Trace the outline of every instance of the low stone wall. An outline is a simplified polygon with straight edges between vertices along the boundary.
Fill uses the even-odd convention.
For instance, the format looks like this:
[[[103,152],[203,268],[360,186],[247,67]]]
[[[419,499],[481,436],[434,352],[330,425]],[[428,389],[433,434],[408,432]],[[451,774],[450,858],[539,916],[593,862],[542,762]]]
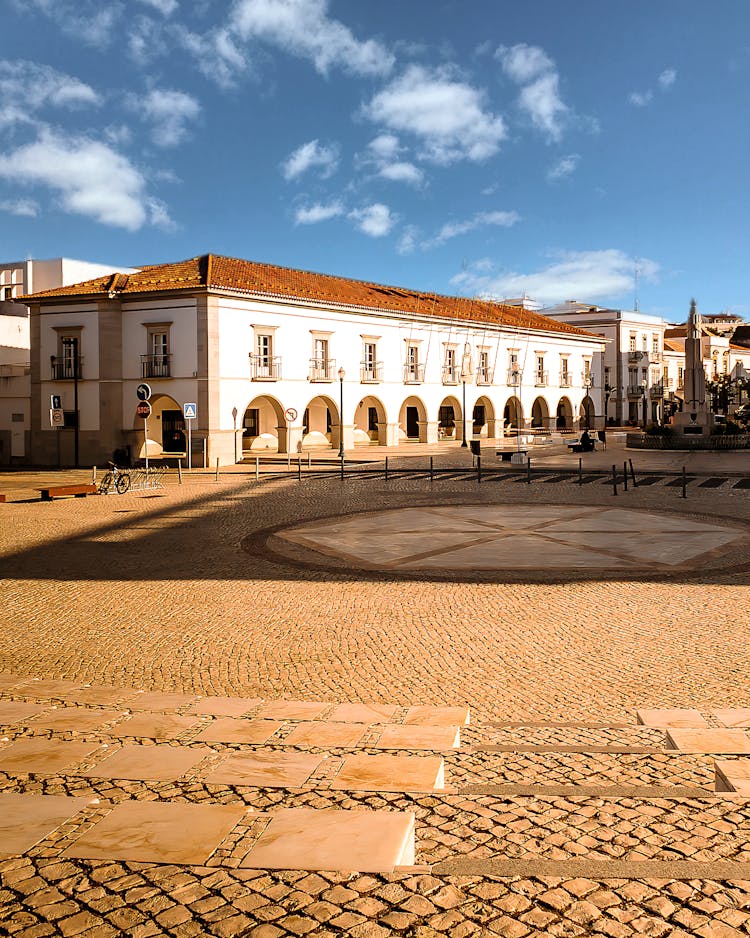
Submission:
[[[750,449],[750,433],[701,437],[693,437],[677,434],[662,436],[630,433],[626,442],[627,448],[657,450],[677,450],[698,451],[719,450],[724,451]]]

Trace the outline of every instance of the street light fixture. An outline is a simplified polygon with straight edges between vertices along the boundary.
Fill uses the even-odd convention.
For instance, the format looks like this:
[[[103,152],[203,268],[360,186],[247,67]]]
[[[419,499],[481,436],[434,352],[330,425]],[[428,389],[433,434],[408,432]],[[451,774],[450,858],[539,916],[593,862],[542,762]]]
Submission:
[[[604,389],[605,398],[604,417],[604,425],[606,430],[608,420],[608,406],[611,395],[613,388],[609,383],[605,382]]]
[[[343,403],[343,384],[345,376],[345,371],[343,367],[340,367],[338,371],[338,375],[340,382],[340,404],[339,427],[339,452],[338,454],[340,459],[344,459],[344,419],[343,414],[344,410]]]
[[[468,342],[464,345],[464,351],[462,359],[461,377],[462,385],[462,448],[467,448],[466,421],[466,383],[467,377],[472,377],[471,349]]]

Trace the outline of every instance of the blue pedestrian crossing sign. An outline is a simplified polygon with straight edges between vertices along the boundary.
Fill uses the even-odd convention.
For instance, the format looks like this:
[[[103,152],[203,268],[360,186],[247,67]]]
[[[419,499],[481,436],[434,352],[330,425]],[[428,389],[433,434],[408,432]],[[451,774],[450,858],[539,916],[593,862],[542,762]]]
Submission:
[[[183,406],[184,419],[189,420],[197,418],[197,403],[185,403]]]

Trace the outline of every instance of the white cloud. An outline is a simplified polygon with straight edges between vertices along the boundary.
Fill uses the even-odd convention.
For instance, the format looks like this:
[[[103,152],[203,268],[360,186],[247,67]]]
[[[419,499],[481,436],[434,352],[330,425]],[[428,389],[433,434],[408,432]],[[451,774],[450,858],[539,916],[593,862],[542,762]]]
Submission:
[[[201,110],[199,102],[190,95],[181,91],[166,89],[153,89],[142,97],[130,99],[130,106],[140,114],[144,119],[152,121],[153,125],[151,135],[156,146],[165,147],[174,146],[181,142],[188,133],[188,123],[197,119]]]
[[[436,236],[430,242],[426,242],[425,247],[438,246],[455,237],[483,227],[492,226],[511,227],[520,221],[520,215],[515,211],[492,211],[477,213],[470,218],[459,222],[448,222],[443,225]]]
[[[374,203],[361,209],[351,211],[348,217],[355,222],[356,227],[364,233],[372,237],[383,237],[391,231],[397,222],[397,218],[386,205],[379,203]]]
[[[416,135],[423,144],[422,158],[441,164],[447,164],[463,159],[482,161],[496,153],[507,132],[503,120],[485,109],[483,93],[457,77],[454,70],[447,67],[431,69],[415,64],[377,93],[363,110],[367,117],[391,130]]]
[[[498,298],[527,295],[547,305],[573,298],[584,301],[613,300],[626,295],[632,291],[634,272],[637,264],[642,279],[655,281],[660,268],[656,262],[641,258],[637,260],[616,249],[576,252],[562,252],[556,255],[553,264],[530,274],[506,271],[496,272],[477,268],[473,265],[452,278],[451,282],[466,293]]]
[[[569,107],[562,101],[559,90],[559,76],[554,63],[540,47],[530,46],[522,43],[510,47],[500,46],[496,52],[496,56],[500,61],[504,72],[512,81],[521,86],[518,102],[520,108],[528,114],[534,126],[556,142],[561,138],[565,122],[570,116]]]
[[[677,71],[673,68],[668,68],[661,72],[657,79],[660,86],[663,90],[667,90],[669,88],[675,83],[677,76]]]
[[[110,2],[103,4],[98,0],[15,0],[16,7],[24,12],[36,10],[46,15],[56,22],[62,31],[73,38],[96,47],[107,47],[114,39],[118,39],[120,31],[116,26],[124,8],[121,2]]]
[[[408,255],[413,253],[419,245],[419,231],[415,226],[410,225],[405,228],[397,245],[397,253],[404,255]]]
[[[46,129],[41,131],[37,140],[6,154],[0,154],[0,177],[21,184],[45,186],[58,193],[62,208],[68,212],[92,218],[101,223],[136,231],[148,222],[163,223],[163,213],[155,212],[155,201],[148,198],[144,176],[129,160],[104,143],[84,136],[76,137]]]
[[[29,199],[18,199],[16,200],[0,201],[0,211],[21,217],[36,217],[39,213],[39,206],[36,201]]]
[[[169,16],[177,10],[179,5],[177,0],[140,0],[138,1],[160,12],[165,16]]]
[[[645,107],[653,100],[653,93],[650,89],[644,92],[631,92],[628,99],[631,104],[637,107]]]
[[[349,28],[339,21],[328,17],[328,0],[237,0],[231,14],[231,28],[244,40],[259,39],[279,47],[293,55],[310,60],[321,74],[326,74],[334,65],[356,75],[383,75],[390,71],[394,62],[393,56],[380,42],[370,39],[362,41],[356,39]]]
[[[368,148],[376,159],[389,160],[393,159],[397,156],[401,149],[398,137],[392,134],[383,133],[377,136],[368,144]]]
[[[288,181],[297,178],[312,168],[319,168],[321,177],[328,178],[337,170],[339,157],[338,148],[334,145],[326,146],[319,143],[318,139],[314,139],[298,147],[284,162],[281,167],[283,176]]]
[[[29,112],[34,112],[46,107],[60,107],[71,108],[101,105],[101,97],[92,87],[76,78],[44,65],[22,60],[0,60],[0,116],[5,125],[15,121],[29,122]]]
[[[380,169],[378,175],[389,180],[399,182],[403,182],[414,185],[421,185],[424,179],[424,173],[412,163],[404,161],[400,161],[384,165]]]
[[[247,71],[248,63],[244,55],[237,45],[229,30],[220,29],[204,34],[193,33],[180,24],[173,24],[170,31],[176,42],[192,55],[200,71],[207,77],[223,88],[230,88],[235,84],[237,75]],[[138,52],[133,46],[133,39],[131,35],[131,51],[137,58]],[[148,52],[148,37],[145,35],[146,55]]]
[[[332,219],[343,214],[345,210],[343,204],[337,200],[327,204],[316,203],[308,207],[302,207],[297,209],[295,213],[295,225],[306,224],[315,224]]]
[[[580,154],[570,154],[563,157],[548,170],[547,175],[548,180],[553,181],[568,177],[574,173],[580,161]]]

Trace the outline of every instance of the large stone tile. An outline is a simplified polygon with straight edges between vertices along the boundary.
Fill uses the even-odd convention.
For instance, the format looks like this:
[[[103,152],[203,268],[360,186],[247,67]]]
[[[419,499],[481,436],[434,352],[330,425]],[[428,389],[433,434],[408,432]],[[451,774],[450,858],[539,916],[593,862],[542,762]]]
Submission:
[[[715,765],[715,776],[716,782],[715,787],[717,791],[734,792],[744,795],[750,796],[750,759],[738,759],[736,760],[716,760]]]
[[[135,711],[147,710],[156,711],[177,710],[197,700],[197,695],[189,695],[177,693],[147,692],[136,692],[133,697],[128,699],[128,708]]]
[[[291,869],[333,871],[392,872],[396,866],[414,864],[414,815],[405,812],[298,809],[281,809],[276,813],[260,838],[241,863],[241,867],[257,869]]]
[[[720,709],[711,711],[712,714],[723,726],[731,728],[750,728],[750,708],[735,708],[731,709]]]
[[[596,568],[622,566],[621,561],[603,555],[593,550],[579,549],[565,543],[557,542],[534,535],[510,534],[506,536],[491,537],[475,542],[470,548],[447,550],[441,553],[414,559],[401,565],[405,569],[450,569],[473,570],[558,568]]]
[[[689,729],[669,728],[667,732],[667,737],[670,747],[685,752],[704,753],[742,754],[750,752],[750,735],[740,729]]]
[[[79,774],[87,777],[147,781],[173,781],[190,772],[213,750],[203,747],[177,747],[161,745],[149,746],[127,745],[114,752],[97,765]]]
[[[110,709],[93,709],[74,707],[64,707],[49,711],[29,724],[33,728],[40,728],[63,732],[68,731],[84,733],[93,731],[118,717],[122,716],[122,711]]]
[[[81,683],[67,680],[28,680],[18,687],[15,692],[26,697],[32,697],[36,699],[63,699],[68,694],[75,692],[81,688]]]
[[[385,704],[368,704],[344,703],[336,706],[328,718],[331,722],[374,724],[388,723],[399,709],[397,706]]]
[[[0,855],[18,855],[26,852],[62,824],[74,816],[88,804],[88,798],[79,798],[30,794],[0,793]]]
[[[415,750],[442,751],[460,748],[460,730],[454,726],[442,727],[414,725],[385,725],[378,740],[371,748]]]
[[[200,722],[193,716],[180,716],[173,714],[162,714],[150,711],[137,713],[108,730],[109,735],[116,737],[132,737],[152,739],[159,741],[171,740],[190,729],[198,726]]]
[[[2,672],[0,675],[0,691],[15,687],[29,681],[28,676],[24,677],[13,674],[9,672]]]
[[[62,699],[69,703],[100,706],[127,704],[138,692],[131,688],[116,688],[103,685],[86,685],[79,689],[62,695]]]
[[[444,760],[438,756],[418,756],[366,755],[347,755],[339,772],[330,786],[335,789],[358,791],[422,792],[444,788]]]
[[[263,700],[256,698],[240,698],[216,696],[203,698],[197,701],[190,706],[187,712],[192,714],[234,717],[239,717],[256,708]]]
[[[356,745],[362,737],[366,728],[363,724],[351,723],[337,723],[318,721],[320,722],[299,722],[284,740],[284,745],[307,747],[340,747],[347,748]]]
[[[195,738],[200,741],[224,743],[253,744],[263,744],[284,725],[281,721],[240,719],[228,717],[221,717],[214,720],[199,734]]]
[[[658,729],[677,728],[701,728],[708,727],[708,723],[697,709],[660,708],[656,709],[640,709],[636,711],[637,723]]]
[[[428,706],[410,706],[403,721],[405,725],[453,726],[470,725],[470,712],[468,707]]]
[[[231,754],[211,772],[204,776],[204,781],[209,783],[256,787],[285,788],[297,788],[302,786],[315,771],[323,760],[322,756],[302,753],[268,752]]]
[[[74,858],[111,860],[150,863],[203,864],[248,810],[244,805],[200,805],[128,801],[116,805],[110,814],[84,833],[63,855]]]
[[[329,709],[330,704],[321,702],[299,701],[281,701],[268,702],[254,715],[260,719],[291,720],[313,720],[318,718]]]
[[[99,743],[70,742],[36,737],[22,737],[0,750],[0,771],[12,774],[54,774],[70,772],[71,768],[80,762],[99,747]]]
[[[0,725],[6,725],[10,726],[28,721],[28,719],[45,711],[47,707],[42,705],[29,703],[6,700],[0,700]]]

